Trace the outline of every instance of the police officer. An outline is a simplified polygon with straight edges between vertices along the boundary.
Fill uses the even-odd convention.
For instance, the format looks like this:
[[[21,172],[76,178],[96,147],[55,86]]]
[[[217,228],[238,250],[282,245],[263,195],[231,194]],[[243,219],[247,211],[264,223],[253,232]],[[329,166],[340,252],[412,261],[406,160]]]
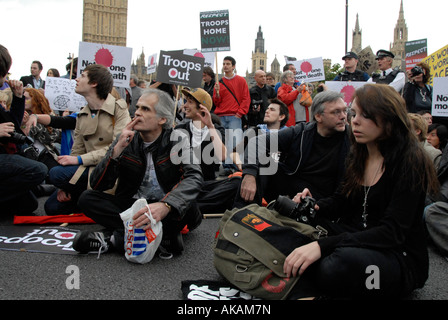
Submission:
[[[394,88],[397,92],[401,93],[405,84],[405,74],[398,68],[392,69],[392,65],[394,57],[394,54],[388,51],[382,49],[377,52],[376,57],[377,62],[378,60],[378,65],[381,72],[373,74],[371,79],[367,82],[374,82],[380,84],[388,84]]]
[[[345,72],[340,73],[336,76],[333,81],[359,81],[364,82],[369,80],[370,76],[365,72],[357,69],[357,66],[359,59],[357,54],[353,52],[347,52],[345,56],[341,59],[345,61],[344,68],[345,66]]]

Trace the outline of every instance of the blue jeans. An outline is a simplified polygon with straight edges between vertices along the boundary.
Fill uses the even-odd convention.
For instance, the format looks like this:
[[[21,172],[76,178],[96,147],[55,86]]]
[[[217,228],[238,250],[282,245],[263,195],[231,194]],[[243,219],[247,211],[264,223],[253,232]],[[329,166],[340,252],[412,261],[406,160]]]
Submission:
[[[10,212],[13,214],[30,214],[37,208],[38,204],[37,200],[30,190],[43,182],[47,176],[48,170],[44,164],[24,157],[19,155],[5,154],[0,154],[0,205],[2,213]]]
[[[77,203],[79,197],[83,191],[87,189],[88,177],[88,167],[83,173],[75,185],[69,183],[69,182],[79,167],[80,166],[56,166],[49,171],[49,182],[58,188],[70,194],[71,198],[71,201],[65,202],[59,202],[57,199],[58,190],[53,193],[47,200],[44,207],[47,215],[58,215],[65,214],[80,213]]]
[[[243,140],[242,119],[235,116],[220,116],[221,124],[226,130],[226,134],[225,141],[226,147],[229,153]],[[230,157],[227,157],[223,166],[225,168],[236,168],[236,167]]]

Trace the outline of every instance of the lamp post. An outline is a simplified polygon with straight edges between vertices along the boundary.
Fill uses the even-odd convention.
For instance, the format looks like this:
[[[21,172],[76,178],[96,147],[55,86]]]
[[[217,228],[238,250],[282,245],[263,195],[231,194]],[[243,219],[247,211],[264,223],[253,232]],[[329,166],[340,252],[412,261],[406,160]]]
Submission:
[[[345,43],[345,52],[348,52],[348,0],[346,0],[346,26]]]

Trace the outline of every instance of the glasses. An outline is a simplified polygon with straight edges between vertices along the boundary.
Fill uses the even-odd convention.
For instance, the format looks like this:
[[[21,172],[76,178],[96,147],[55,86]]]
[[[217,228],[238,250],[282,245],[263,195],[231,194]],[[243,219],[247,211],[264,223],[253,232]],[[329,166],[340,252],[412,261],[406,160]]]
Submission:
[[[334,116],[340,116],[342,113],[346,115],[350,112],[350,108],[343,108],[345,109],[340,109],[329,112],[324,112],[324,111],[321,113],[328,113]]]

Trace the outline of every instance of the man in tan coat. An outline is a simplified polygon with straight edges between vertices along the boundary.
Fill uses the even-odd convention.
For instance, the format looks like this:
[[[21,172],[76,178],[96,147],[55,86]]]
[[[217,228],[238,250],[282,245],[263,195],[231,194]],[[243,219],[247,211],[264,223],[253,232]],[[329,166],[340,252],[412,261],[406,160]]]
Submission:
[[[110,93],[113,88],[113,77],[106,67],[99,65],[89,65],[76,80],[77,84],[75,92],[83,96],[88,104],[78,114],[76,127],[74,133],[74,142],[71,155],[58,157],[59,166],[49,171],[49,182],[60,188],[45,202],[45,210],[48,215],[65,214],[70,214],[78,211],[77,202],[80,194],[88,188],[89,173],[104,157],[110,145],[124,128],[131,120],[126,102],[122,99],[116,100]]]

